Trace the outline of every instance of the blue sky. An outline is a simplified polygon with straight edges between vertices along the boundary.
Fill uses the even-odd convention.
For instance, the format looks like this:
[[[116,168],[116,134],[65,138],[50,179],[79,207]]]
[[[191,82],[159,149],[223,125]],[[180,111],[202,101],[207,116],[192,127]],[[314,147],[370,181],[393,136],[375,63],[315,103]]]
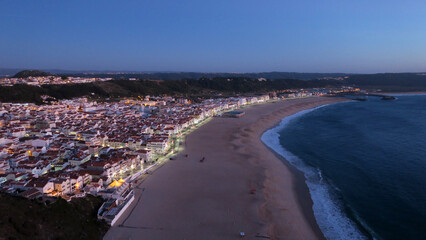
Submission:
[[[68,1],[56,0],[48,1],[0,0],[0,68],[18,68],[86,70],[180,71],[231,72],[287,71],[308,72],[350,72],[357,73],[426,71],[426,1],[414,0],[407,1],[397,0],[302,0],[298,1],[276,0],[163,0],[115,1],[103,0]]]

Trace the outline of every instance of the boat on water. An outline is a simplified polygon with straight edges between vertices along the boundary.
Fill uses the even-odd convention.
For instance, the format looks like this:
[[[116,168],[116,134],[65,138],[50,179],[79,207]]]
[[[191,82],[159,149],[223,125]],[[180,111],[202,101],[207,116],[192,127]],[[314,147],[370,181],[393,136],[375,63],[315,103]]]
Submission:
[[[383,100],[394,100],[397,99],[393,96],[384,96],[380,99]]]
[[[365,98],[354,98],[351,100],[360,101],[367,101],[367,99]]]

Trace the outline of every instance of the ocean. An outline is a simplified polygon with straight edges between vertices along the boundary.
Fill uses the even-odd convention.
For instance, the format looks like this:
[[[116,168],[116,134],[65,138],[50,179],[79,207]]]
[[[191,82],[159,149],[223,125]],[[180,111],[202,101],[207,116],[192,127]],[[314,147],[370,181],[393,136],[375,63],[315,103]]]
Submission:
[[[301,112],[286,118],[276,127],[265,132],[261,140],[305,174],[307,183],[313,202],[314,214],[318,224],[327,239],[399,239],[403,240],[416,239],[426,239],[426,95],[413,95],[411,96],[399,96],[393,101],[385,101],[375,97],[370,97],[364,102],[355,101],[332,104]]]

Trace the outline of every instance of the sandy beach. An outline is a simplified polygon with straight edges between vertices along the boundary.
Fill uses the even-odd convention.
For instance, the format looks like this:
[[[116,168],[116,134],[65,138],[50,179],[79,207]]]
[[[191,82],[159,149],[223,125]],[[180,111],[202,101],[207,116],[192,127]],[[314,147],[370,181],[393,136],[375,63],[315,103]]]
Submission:
[[[150,175],[135,189],[136,199],[133,205],[119,221],[119,225],[110,229],[104,239],[144,239],[149,240],[166,239],[239,239],[239,232],[245,232],[247,239],[320,239],[324,238],[315,221],[312,209],[312,203],[303,174],[287,164],[261,142],[260,138],[263,132],[276,125],[285,117],[317,106],[346,100],[337,98],[314,97],[308,98],[282,101],[253,106],[244,109],[246,114],[240,118],[232,118],[216,117],[186,137],[185,148],[173,161],[169,161]],[[251,195],[251,188],[256,191]],[[204,157],[204,162],[199,161]]]

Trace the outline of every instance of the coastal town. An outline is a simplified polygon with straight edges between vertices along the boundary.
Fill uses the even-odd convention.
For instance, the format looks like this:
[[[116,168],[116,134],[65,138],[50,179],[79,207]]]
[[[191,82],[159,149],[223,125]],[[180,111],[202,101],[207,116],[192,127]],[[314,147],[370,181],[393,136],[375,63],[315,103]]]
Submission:
[[[70,84],[85,83],[109,81],[113,78],[98,78],[80,77],[62,76],[64,77],[58,76],[53,75],[51,76],[40,76],[18,77],[8,77],[0,78],[0,86],[11,86],[21,84],[33,86],[50,85],[59,85]]]
[[[146,97],[142,100],[126,99],[111,103],[99,103],[89,101],[85,98],[58,101],[48,105],[2,103],[0,109],[0,185],[1,191],[33,199],[53,199],[59,197],[69,200],[90,194],[103,197],[106,201],[97,214],[112,225],[125,207],[133,200],[132,186],[138,178],[154,166],[165,160],[178,149],[181,138],[187,130],[218,114],[240,108],[246,105],[266,102],[271,99],[268,94],[263,96],[214,99],[205,100],[200,103],[192,103],[186,99],[177,99],[170,97]]]
[[[426,20],[426,1],[171,1],[6,1],[0,3],[0,209],[0,240],[318,240],[361,240],[365,239],[426,240],[426,59],[424,24]]]
[[[99,210],[98,216],[113,225],[119,216],[134,199],[133,186],[153,168],[172,158],[173,154],[177,153],[186,133],[214,116],[231,117],[241,117],[245,112],[235,111],[248,105],[280,100],[318,96],[360,90],[349,87],[336,89],[306,89],[275,91],[267,94],[254,96],[207,99],[195,102],[185,98],[143,96],[112,101],[97,102],[86,98],[63,99],[50,101],[46,104],[38,105],[31,103],[0,103],[0,191],[32,199],[51,200],[59,197],[69,201],[74,198],[84,197],[88,194],[104,197],[105,203]],[[69,81],[105,81],[109,79],[78,79],[51,77],[34,77],[23,79],[26,84],[69,84]],[[20,79],[8,78],[14,84],[19,83]],[[48,96],[40,96],[44,99],[52,98]],[[0,84],[12,84],[4,81]]]

